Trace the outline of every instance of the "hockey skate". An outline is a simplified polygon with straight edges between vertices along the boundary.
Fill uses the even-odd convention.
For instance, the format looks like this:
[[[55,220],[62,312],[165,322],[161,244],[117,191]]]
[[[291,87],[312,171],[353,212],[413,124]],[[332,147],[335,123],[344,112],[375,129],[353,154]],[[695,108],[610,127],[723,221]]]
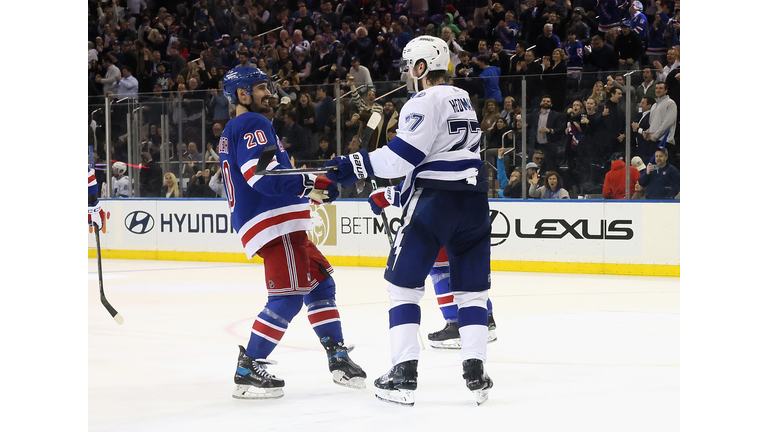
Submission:
[[[406,406],[413,406],[415,402],[415,397],[414,392],[417,387],[417,372],[418,360],[410,360],[398,364],[394,366],[385,374],[375,380],[374,383],[376,390],[375,396],[379,399],[383,401]]]
[[[469,359],[464,361],[463,362],[463,378],[465,378],[467,387],[475,394],[476,401],[479,406],[488,399],[489,389],[493,387],[493,383],[489,376],[485,372],[483,362],[478,359]]]
[[[461,349],[462,345],[457,322],[447,322],[443,329],[433,333],[428,334],[429,343],[433,348],[442,349]],[[496,329],[496,325],[492,315],[488,315],[488,333],[487,344],[497,340],[495,329]]]
[[[284,393],[282,388],[285,384],[283,380],[275,377],[266,371],[266,364],[277,364],[275,362],[264,359],[255,359],[246,355],[244,346],[239,346],[240,351],[238,358],[237,370],[234,377],[236,387],[232,394],[233,398],[240,399],[275,399],[283,397]]]
[[[329,368],[333,375],[333,380],[336,384],[347,387],[358,389],[365,389],[366,385],[364,380],[367,376],[360,366],[359,366],[350,359],[348,353],[355,347],[351,346],[348,348],[340,343],[334,343],[332,337],[325,337],[320,340],[328,356]]]

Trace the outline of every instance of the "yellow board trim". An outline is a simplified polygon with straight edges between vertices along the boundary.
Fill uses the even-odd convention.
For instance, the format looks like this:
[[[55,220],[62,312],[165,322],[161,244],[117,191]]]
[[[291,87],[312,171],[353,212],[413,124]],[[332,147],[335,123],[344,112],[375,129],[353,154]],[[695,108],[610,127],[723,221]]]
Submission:
[[[680,277],[680,265],[629,264],[619,263],[588,263],[566,262],[522,261],[491,260],[491,270],[498,271],[552,273],[621,275],[642,276]],[[243,253],[206,252],[170,251],[106,250],[102,250],[102,258],[109,259],[132,259],[155,260],[216,262],[255,263],[263,263],[262,259],[258,257],[248,260]],[[370,267],[385,268],[387,259],[383,257],[347,256],[327,256],[328,260],[335,266]],[[88,258],[96,258],[96,249],[88,249]]]

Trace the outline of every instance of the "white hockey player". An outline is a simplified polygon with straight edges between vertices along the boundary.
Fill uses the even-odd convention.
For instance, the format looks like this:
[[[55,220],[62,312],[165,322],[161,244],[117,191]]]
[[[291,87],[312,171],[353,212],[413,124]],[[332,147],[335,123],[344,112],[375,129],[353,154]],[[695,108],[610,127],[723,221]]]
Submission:
[[[410,41],[403,50],[401,68],[405,68],[417,91],[402,108],[396,136],[387,145],[368,154],[365,150],[333,159],[325,165],[331,168],[326,177],[347,186],[367,177],[397,178],[405,176],[398,198],[403,209],[403,223],[393,242],[384,276],[387,281],[390,300],[389,318],[392,368],[374,381],[377,397],[382,400],[409,406],[414,404],[419,353],[418,333],[421,316],[419,301],[424,294],[425,280],[444,246],[451,268],[451,290],[458,308],[457,319],[462,345],[460,354],[467,387],[474,392],[478,405],[486,400],[492,383],[485,370],[488,330],[488,313],[486,307],[490,285],[490,225],[487,178],[479,152],[482,131],[468,93],[447,83],[447,71],[451,56],[443,39],[421,36]]]
[[[112,197],[121,198],[126,198],[131,196],[130,179],[126,174],[127,168],[126,164],[120,161],[113,163],[112,168],[113,177],[112,178]]]

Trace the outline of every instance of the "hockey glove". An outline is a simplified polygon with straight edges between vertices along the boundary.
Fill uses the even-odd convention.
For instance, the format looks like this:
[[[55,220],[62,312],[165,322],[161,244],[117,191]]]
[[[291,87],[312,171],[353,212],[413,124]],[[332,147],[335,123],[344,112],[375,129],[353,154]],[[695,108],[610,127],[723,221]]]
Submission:
[[[104,222],[106,218],[104,212],[101,208],[100,203],[96,202],[93,206],[88,206],[88,219],[89,225],[95,225],[95,229],[100,229],[104,226]]]
[[[332,181],[325,177],[321,177],[311,174],[301,174],[304,178],[304,191],[298,196],[308,198],[311,204],[320,205],[334,201],[339,195],[339,191],[337,186]]]
[[[323,166],[330,167],[336,166],[338,169],[329,170],[326,176],[332,181],[337,182],[345,186],[349,186],[355,183],[359,180],[374,175],[368,154],[366,150],[362,150],[359,152],[345,156],[335,157],[328,162]]]
[[[372,210],[375,215],[380,215],[383,209],[392,205],[399,207],[400,203],[400,191],[397,190],[395,186],[391,186],[378,189],[371,194],[368,199]]]

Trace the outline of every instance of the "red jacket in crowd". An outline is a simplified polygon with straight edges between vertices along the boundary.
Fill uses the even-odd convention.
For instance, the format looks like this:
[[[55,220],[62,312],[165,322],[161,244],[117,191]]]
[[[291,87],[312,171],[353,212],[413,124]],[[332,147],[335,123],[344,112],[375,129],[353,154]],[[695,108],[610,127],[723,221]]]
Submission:
[[[606,174],[603,189],[603,196],[607,199],[625,199],[625,162],[622,160],[614,160],[611,165],[611,170]],[[641,176],[638,170],[634,166],[630,166],[630,196],[634,194],[635,190],[635,185],[640,177]]]

